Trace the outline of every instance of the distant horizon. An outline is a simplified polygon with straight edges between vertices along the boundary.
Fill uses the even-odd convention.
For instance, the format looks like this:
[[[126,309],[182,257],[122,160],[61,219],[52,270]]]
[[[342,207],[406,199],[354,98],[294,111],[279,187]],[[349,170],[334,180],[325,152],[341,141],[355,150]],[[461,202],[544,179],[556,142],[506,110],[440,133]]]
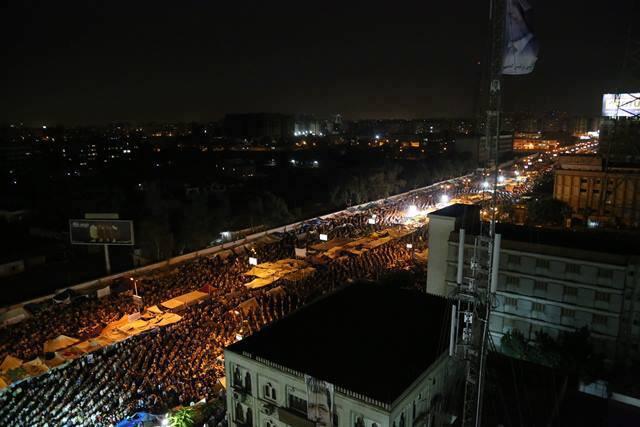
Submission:
[[[403,117],[369,117],[353,118],[337,113],[330,115],[318,115],[306,113],[271,112],[257,111],[243,111],[239,112],[228,112],[216,119],[202,120],[131,120],[119,119],[100,122],[85,123],[61,122],[52,122],[0,121],[0,127],[10,127],[14,125],[21,125],[26,128],[39,128],[46,126],[51,128],[62,127],[84,128],[97,127],[102,127],[117,124],[124,124],[137,126],[161,124],[175,125],[180,124],[205,124],[218,123],[224,120],[226,115],[235,114],[281,114],[294,117],[299,116],[306,116],[318,120],[329,120],[335,115],[340,115],[343,121],[353,122],[376,121],[391,121],[395,120],[402,121],[457,120],[475,120],[474,116],[449,116],[413,117],[409,118]],[[570,118],[582,118],[593,119],[603,117],[597,114],[592,115],[576,113],[559,110],[548,110],[544,111],[503,111],[502,114],[521,114],[542,115],[556,113],[561,114],[565,114]]]

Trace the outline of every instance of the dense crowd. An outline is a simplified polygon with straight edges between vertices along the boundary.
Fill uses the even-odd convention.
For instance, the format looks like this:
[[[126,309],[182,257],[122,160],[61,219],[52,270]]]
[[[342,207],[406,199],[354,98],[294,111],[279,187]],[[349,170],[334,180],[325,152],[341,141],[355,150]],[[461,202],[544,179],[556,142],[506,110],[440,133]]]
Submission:
[[[219,358],[224,347],[235,341],[238,335],[247,336],[323,294],[356,279],[375,279],[389,270],[409,268],[413,260],[413,250],[406,247],[406,240],[395,240],[356,256],[342,256],[318,267],[313,275],[297,281],[280,280],[278,293],[269,288],[250,290],[243,285],[251,279],[243,274],[248,270],[248,255],[257,256],[262,262],[293,257],[294,246],[311,243],[309,235],[317,240],[317,232],[329,233],[331,237],[358,237],[400,222],[410,202],[422,210],[434,204],[433,194],[421,193],[386,205],[336,216],[284,234],[279,241],[253,248],[250,253],[205,257],[186,262],[169,271],[136,279],[137,289],[147,307],[207,285],[211,286],[211,298],[180,312],[182,320],[169,326],[158,328],[111,345],[42,375],[14,385],[0,394],[0,425],[31,426],[41,425],[108,426],[141,409],[157,414],[178,405],[220,398],[222,391],[216,384],[225,372]],[[100,298],[80,298],[67,305],[53,305],[42,307],[29,319],[0,331],[0,357],[10,354],[28,360],[42,354],[43,342],[60,334],[83,338],[96,335],[108,323],[137,310],[128,292]],[[254,297],[255,304],[242,304]],[[424,231],[419,231],[419,238],[425,237]],[[376,224],[368,223],[373,216]]]

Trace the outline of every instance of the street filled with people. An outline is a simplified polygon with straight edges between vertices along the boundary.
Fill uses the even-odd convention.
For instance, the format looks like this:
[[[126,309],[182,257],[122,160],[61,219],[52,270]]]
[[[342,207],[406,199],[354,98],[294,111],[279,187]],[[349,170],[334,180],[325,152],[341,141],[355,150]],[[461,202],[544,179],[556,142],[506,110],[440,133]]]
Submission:
[[[255,289],[247,288],[250,255],[264,262],[295,257],[295,247],[309,248],[320,241],[320,234],[327,234],[329,238],[359,238],[405,222],[411,209],[423,212],[475,191],[481,182],[470,185],[469,180],[460,178],[447,183],[361,208],[344,211],[323,219],[310,221],[277,235],[275,242],[254,245],[249,249],[201,256],[164,270],[124,279],[134,285],[146,308],[206,286],[210,297],[180,311],[181,320],[122,340],[51,369],[41,375],[17,381],[0,391],[0,425],[25,426],[110,426],[138,411],[162,413],[177,406],[223,398],[224,392],[218,381],[225,375],[221,357],[225,346],[253,333],[324,294],[357,280],[376,279],[392,271],[417,269],[415,253],[427,247],[427,227],[422,224],[414,225],[411,233],[359,254],[346,254],[316,265],[312,275],[296,280],[281,279],[273,285]],[[45,302],[28,306],[31,316],[21,322],[0,329],[0,362],[9,355],[25,360],[53,357],[42,350],[44,342],[63,334],[81,340],[97,336],[110,323],[141,309],[132,297],[131,285],[127,291],[115,292],[100,298],[85,295],[72,298],[66,303]],[[219,413],[214,422],[222,422]]]

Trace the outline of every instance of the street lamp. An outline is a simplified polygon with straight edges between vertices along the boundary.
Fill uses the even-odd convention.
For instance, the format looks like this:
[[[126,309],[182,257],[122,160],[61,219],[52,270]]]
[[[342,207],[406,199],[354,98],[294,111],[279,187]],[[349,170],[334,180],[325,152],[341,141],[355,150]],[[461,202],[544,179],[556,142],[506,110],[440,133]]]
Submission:
[[[416,205],[410,205],[405,216],[409,218],[413,218],[414,217],[419,213],[418,209]]]
[[[447,194],[443,194],[440,198],[440,202],[444,204],[448,203],[449,201],[449,196]]]

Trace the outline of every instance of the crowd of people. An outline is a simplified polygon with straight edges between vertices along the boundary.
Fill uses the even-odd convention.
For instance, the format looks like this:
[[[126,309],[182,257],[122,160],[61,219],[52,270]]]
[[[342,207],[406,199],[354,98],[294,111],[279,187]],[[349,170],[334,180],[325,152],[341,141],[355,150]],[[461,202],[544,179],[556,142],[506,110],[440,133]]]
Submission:
[[[116,343],[36,377],[14,384],[0,393],[0,425],[31,426],[41,425],[108,426],[140,410],[159,413],[179,405],[187,405],[204,399],[208,401],[224,397],[217,381],[224,375],[224,365],[219,361],[224,348],[241,336],[247,336],[325,293],[358,279],[376,279],[390,270],[410,268],[413,264],[413,249],[406,248],[407,239],[415,239],[415,235],[392,241],[358,255],[342,256],[318,267],[312,275],[296,281],[279,280],[277,293],[272,286],[253,290],[244,286],[251,278],[246,276],[249,255],[258,257],[262,262],[294,257],[294,246],[312,244],[318,233],[329,233],[330,237],[359,237],[400,222],[409,202],[423,209],[434,204],[434,195],[425,191],[385,205],[335,216],[304,227],[283,234],[279,241],[254,247],[247,253],[201,257],[176,266],[173,270],[134,279],[145,306],[156,305],[166,300],[209,284],[211,297],[180,312],[182,321],[137,335]],[[43,342],[61,334],[82,338],[96,335],[106,324],[138,310],[129,293],[125,292],[100,298],[80,298],[66,305],[43,306],[29,319],[0,331],[0,357],[10,354],[28,360],[41,355]],[[415,233],[422,239],[424,230]],[[369,218],[375,218],[375,224],[370,223]],[[242,304],[254,299],[254,304]]]

